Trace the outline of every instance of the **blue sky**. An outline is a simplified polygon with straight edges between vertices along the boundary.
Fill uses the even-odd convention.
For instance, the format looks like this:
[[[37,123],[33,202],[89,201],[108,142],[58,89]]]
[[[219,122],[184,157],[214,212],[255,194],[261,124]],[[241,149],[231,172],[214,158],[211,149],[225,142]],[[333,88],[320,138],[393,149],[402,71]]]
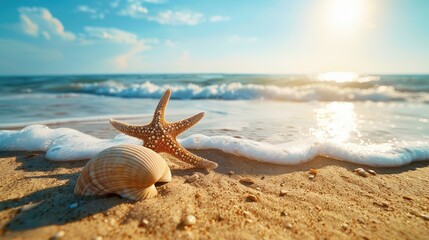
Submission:
[[[429,1],[423,0],[236,0],[209,1],[205,0],[103,0],[93,1],[71,0],[0,0],[0,74],[76,74],[109,73],[198,73],[202,72],[219,73],[316,73],[330,71],[351,71],[363,73],[429,73]]]

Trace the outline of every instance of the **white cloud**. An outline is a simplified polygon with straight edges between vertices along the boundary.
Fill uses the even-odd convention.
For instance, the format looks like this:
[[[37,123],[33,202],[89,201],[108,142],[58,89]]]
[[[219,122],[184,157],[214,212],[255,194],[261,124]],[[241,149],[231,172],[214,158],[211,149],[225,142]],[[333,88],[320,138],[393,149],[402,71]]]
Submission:
[[[128,3],[126,7],[119,12],[119,15],[132,17],[133,18],[143,18],[147,17],[148,9],[142,5],[141,1],[128,1]]]
[[[64,27],[60,20],[56,18],[52,15],[48,9],[39,7],[22,7],[17,9],[20,15],[21,24],[21,28],[24,33],[31,36],[36,37],[40,34],[48,40],[55,36],[61,38],[61,39],[71,41],[76,39],[75,35],[71,32],[64,31]]]
[[[25,33],[32,36],[37,36],[39,31],[39,28],[37,24],[33,22],[30,18],[25,15],[21,15],[20,17],[22,26],[21,24],[22,29],[24,32]]]
[[[169,39],[166,39],[164,42],[167,47],[171,48],[175,48],[177,46],[177,42],[175,42]]]
[[[146,45],[145,45],[144,41],[140,41],[134,45],[132,49],[123,54],[120,55],[115,58],[116,67],[120,69],[124,69],[128,68],[129,64],[133,58],[135,58],[136,55],[142,51],[147,49]]]
[[[77,7],[78,11],[83,12],[90,13],[94,14],[98,12],[97,11],[95,8],[90,8],[89,6],[85,5],[80,5]]]
[[[209,21],[214,23],[228,21],[230,20],[230,18],[226,16],[218,15],[213,15],[215,16],[211,16],[209,19]]]
[[[77,9],[79,12],[88,13],[90,14],[91,18],[96,19],[104,19],[105,15],[105,13],[103,12],[101,12],[95,8],[92,8],[86,5],[79,5],[77,8]]]
[[[149,14],[148,8],[144,6],[145,3],[150,4],[157,4],[164,3],[164,0],[128,0],[124,7],[117,13],[122,16],[126,16],[137,19],[144,19],[166,25],[196,25],[201,22],[205,20],[205,16],[201,13],[189,11],[178,11],[166,10],[158,12],[158,14]],[[213,21],[226,21],[227,17],[221,16],[214,16]],[[118,6],[120,2],[114,2],[114,6]]]
[[[147,44],[156,44],[159,42],[157,38],[142,39],[138,38],[136,34],[119,29],[115,28],[101,27],[92,27],[88,26],[84,28],[85,32],[86,32],[85,39],[87,42],[96,41],[101,41],[114,43],[121,44],[127,44],[131,46],[131,49],[127,50],[126,52],[115,57],[114,58],[115,67],[119,69],[126,69],[133,63],[132,65],[137,65],[141,61],[137,56],[139,53],[150,48]]]
[[[157,16],[150,16],[146,18],[151,21],[155,21],[161,24],[170,25],[196,25],[202,21],[204,20],[204,16],[202,13],[186,11],[177,11],[165,10],[167,11],[159,12]]]
[[[228,38],[228,39],[229,42],[234,43],[253,43],[258,41],[258,38],[254,37],[246,37],[238,35],[233,35]]]
[[[101,40],[119,43],[135,44],[139,42],[139,40],[136,34],[115,28],[97,27],[92,27],[88,26],[84,28],[84,29],[87,34],[89,39]]]

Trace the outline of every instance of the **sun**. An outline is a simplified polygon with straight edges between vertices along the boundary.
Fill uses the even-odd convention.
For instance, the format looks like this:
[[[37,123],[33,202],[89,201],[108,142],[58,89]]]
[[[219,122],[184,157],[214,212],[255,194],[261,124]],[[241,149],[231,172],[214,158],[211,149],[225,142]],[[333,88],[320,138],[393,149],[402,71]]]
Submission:
[[[358,30],[364,23],[367,6],[366,0],[328,0],[326,7],[327,23],[330,29],[336,32],[354,32]]]

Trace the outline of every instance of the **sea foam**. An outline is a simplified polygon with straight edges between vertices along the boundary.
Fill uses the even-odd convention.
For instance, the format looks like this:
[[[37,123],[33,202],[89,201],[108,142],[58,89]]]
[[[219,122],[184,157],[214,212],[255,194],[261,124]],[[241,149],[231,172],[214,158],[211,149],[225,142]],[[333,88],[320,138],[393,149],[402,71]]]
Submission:
[[[87,159],[91,158],[99,152],[105,149],[118,144],[124,143],[143,144],[140,140],[121,134],[112,139],[99,139],[76,130],[68,128],[49,129],[49,127],[42,125],[30,125],[19,131],[12,131],[6,130],[0,131],[0,151],[46,151],[46,159],[54,161],[71,161]]]
[[[273,144],[245,139],[239,139],[227,136],[208,136],[197,134],[178,141],[186,148],[193,149],[216,149],[231,154],[263,162],[288,165],[302,163],[310,160],[319,155],[359,164],[371,166],[386,167],[401,166],[416,161],[424,161],[429,160],[429,143],[421,141],[391,143],[362,145],[351,143],[336,142],[332,141],[318,142],[311,140],[303,140],[278,144]],[[47,160],[58,161],[70,161],[88,159],[105,149],[118,144],[127,143],[142,145],[141,140],[121,134],[112,139],[100,139],[69,128],[51,129],[43,125],[31,125],[19,131],[12,131],[6,130],[0,131],[0,151],[45,151]]]
[[[172,89],[172,99],[213,99],[236,100],[247,100],[254,99],[277,100],[302,102],[313,101],[374,101],[378,102],[401,101],[427,101],[429,97],[426,93],[417,93],[401,92],[390,86],[374,86],[370,88],[346,88],[338,86],[325,84],[325,85],[318,84],[290,87],[285,87],[273,85],[245,84],[239,82],[235,82],[202,86],[192,83],[184,85],[173,85],[169,84],[159,85],[154,84],[148,81],[143,83],[125,84],[115,81],[104,81],[106,82],[88,83],[81,83],[75,84],[73,89],[78,92],[127,98],[160,98],[167,89]]]

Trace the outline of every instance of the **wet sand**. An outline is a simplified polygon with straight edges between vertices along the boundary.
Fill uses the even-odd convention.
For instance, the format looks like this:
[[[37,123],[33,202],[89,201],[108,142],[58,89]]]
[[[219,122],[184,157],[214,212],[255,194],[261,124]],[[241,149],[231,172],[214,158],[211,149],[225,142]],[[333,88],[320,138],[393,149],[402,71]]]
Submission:
[[[193,152],[218,163],[220,167],[212,171],[199,170],[173,159],[168,160],[173,176],[172,182],[158,187],[159,194],[156,198],[135,202],[114,196],[92,197],[79,197],[74,195],[73,190],[77,178],[86,161],[59,163],[46,160],[43,153],[13,152],[0,152],[0,170],[1,174],[0,195],[0,239],[48,239],[59,233],[64,234],[63,239],[346,239],[426,239],[429,234],[429,162],[419,162],[397,168],[371,168],[378,174],[362,177],[352,171],[357,167],[366,167],[321,157],[307,163],[295,166],[283,166],[260,163],[212,150],[199,150]],[[185,227],[183,220],[188,214],[196,217],[195,225]],[[308,169],[316,169],[317,173],[312,180]],[[189,178],[193,173],[199,176]]]

